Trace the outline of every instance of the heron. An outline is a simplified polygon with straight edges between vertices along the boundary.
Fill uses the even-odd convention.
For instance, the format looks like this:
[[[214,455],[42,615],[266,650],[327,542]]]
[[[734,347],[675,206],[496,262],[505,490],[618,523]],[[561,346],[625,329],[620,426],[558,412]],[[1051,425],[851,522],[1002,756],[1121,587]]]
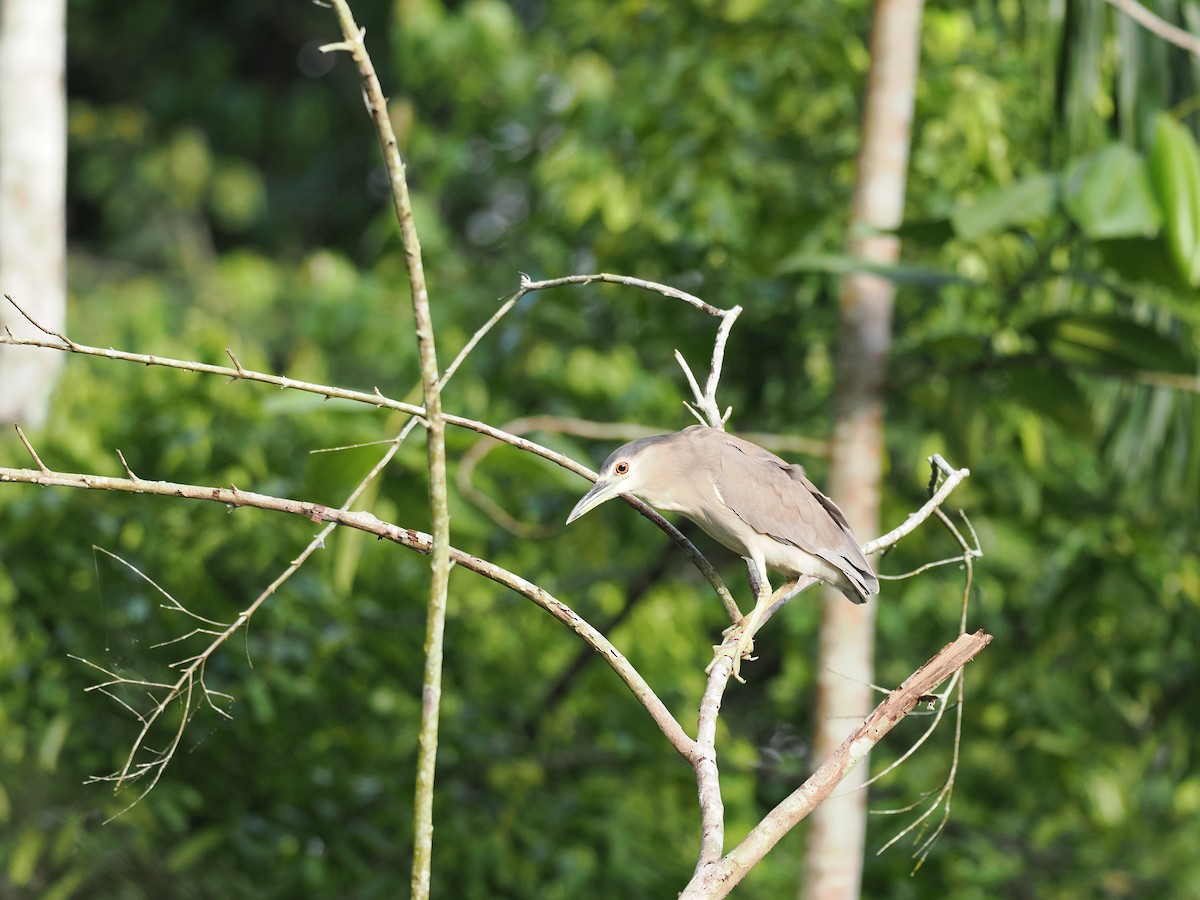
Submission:
[[[621,495],[635,495],[660,511],[680,513],[745,560],[755,604],[751,612],[734,625],[742,630],[732,656],[734,677],[740,680],[740,661],[752,651],[752,638],[761,618],[773,602],[768,570],[782,574],[792,586],[805,576],[832,586],[858,605],[879,593],[879,582],[840,508],[806,477],[804,469],[747,440],[709,426],[694,425],[680,431],[633,440],[614,450],[601,467],[596,484],[579,500],[567,518],[568,525],[605,501]]]

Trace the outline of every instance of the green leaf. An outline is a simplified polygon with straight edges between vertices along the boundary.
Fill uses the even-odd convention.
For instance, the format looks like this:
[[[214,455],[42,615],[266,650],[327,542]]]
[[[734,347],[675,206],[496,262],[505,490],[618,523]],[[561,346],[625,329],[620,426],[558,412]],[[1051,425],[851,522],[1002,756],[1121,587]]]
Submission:
[[[1009,186],[985,192],[973,203],[955,210],[950,217],[955,233],[962,238],[975,239],[990,233],[1003,231],[1013,226],[1026,224],[1047,216],[1054,212],[1059,184],[1053,175],[1043,173],[1019,181]]]
[[[1146,371],[1192,374],[1195,370],[1195,361],[1179,344],[1149,327],[1121,316],[1104,314],[1066,314],[1041,320],[1029,326],[1028,333],[1051,355],[1068,363],[1118,374]]]
[[[1150,172],[1158,198],[1165,212],[1165,230],[1173,259],[1182,276],[1192,286],[1200,285],[1200,153],[1192,136],[1183,126],[1164,114],[1158,118],[1154,145],[1150,159]]]
[[[1062,187],[1062,200],[1067,212],[1088,236],[1097,239],[1128,237],[1150,237],[1157,233],[1162,223],[1163,214],[1154,192],[1145,160],[1126,144],[1112,144],[1095,154],[1075,162],[1067,168]]]

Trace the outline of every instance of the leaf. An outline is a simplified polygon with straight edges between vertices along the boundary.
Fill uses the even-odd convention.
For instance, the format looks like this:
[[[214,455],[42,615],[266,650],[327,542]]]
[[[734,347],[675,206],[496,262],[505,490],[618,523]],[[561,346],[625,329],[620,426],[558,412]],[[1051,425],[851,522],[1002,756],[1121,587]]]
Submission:
[[[1126,144],[1111,144],[1097,153],[1068,165],[1062,184],[1062,201],[1067,212],[1089,237],[1097,239],[1128,237],[1151,237],[1157,233],[1162,223],[1163,213],[1154,192],[1145,160]]]
[[[1191,133],[1164,113],[1157,120],[1154,145],[1150,158],[1150,174],[1156,191],[1165,213],[1165,230],[1170,251],[1176,266],[1189,285],[1200,286],[1200,153]]]
[[[1009,186],[984,192],[974,203],[957,209],[950,216],[955,233],[961,238],[972,239],[1044,218],[1053,212],[1057,200],[1058,182],[1054,175],[1042,173],[1019,181]]]
[[[1179,344],[1149,327],[1118,315],[1100,314],[1067,314],[1041,320],[1032,324],[1027,331],[1050,355],[1069,363],[1112,373],[1123,374],[1145,371],[1194,374],[1196,362]]]

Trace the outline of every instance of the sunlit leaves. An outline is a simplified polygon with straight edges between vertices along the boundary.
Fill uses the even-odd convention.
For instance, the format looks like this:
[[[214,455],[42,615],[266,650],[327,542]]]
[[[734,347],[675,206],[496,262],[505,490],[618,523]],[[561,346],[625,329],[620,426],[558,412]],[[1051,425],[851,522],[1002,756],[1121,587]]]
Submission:
[[[1090,238],[1099,239],[1155,236],[1162,222],[1163,214],[1159,198],[1167,195],[1165,187],[1155,191],[1150,179],[1146,160],[1125,144],[1114,143],[1091,155],[1071,161],[1061,173],[1041,173],[989,191],[955,209],[950,218],[955,231],[961,237],[972,240],[1019,226],[1027,226],[1063,212]]]
[[[1156,234],[1161,223],[1162,213],[1149,178],[1145,160],[1125,144],[1112,144],[1093,155],[1077,161],[1066,169],[1062,186],[1062,200],[1065,210],[1088,237],[1099,239],[1122,237],[1148,237]]]
[[[1168,116],[1159,116],[1156,128],[1154,145],[1150,159],[1150,169],[1160,201],[1165,208],[1165,227],[1172,258],[1186,281],[1193,286],[1200,285],[1200,152],[1191,133]]]
[[[1057,179],[1050,175],[1038,175],[1020,181],[1010,186],[992,190],[978,197],[975,201],[956,210],[951,217],[956,233],[965,238],[972,239],[1017,225],[1025,224],[1047,217],[1053,210],[1056,204],[1058,184]]]

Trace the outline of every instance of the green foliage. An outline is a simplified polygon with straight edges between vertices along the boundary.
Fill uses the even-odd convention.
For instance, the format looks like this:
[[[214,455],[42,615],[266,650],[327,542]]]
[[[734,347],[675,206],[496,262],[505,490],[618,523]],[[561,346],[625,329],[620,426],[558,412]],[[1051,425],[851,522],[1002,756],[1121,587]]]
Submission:
[[[1151,158],[1151,171],[1160,197],[1166,208],[1165,227],[1168,244],[1177,267],[1188,283],[1194,287],[1200,282],[1200,152],[1193,137],[1180,125],[1164,116],[1158,122],[1155,145]]]
[[[1063,5],[971,4],[927,9],[902,265],[880,271],[899,286],[888,402],[887,522],[898,522],[922,501],[930,452],[974,471],[959,497],[983,539],[968,622],[997,636],[969,671],[964,743],[949,829],[915,877],[902,845],[867,863],[868,896],[1191,896],[1200,879],[1191,833],[1200,794],[1195,752],[1200,437],[1195,395],[1167,388],[1197,375],[1197,167],[1190,63],[1094,1]],[[720,399],[735,406],[735,429],[825,434],[839,277],[862,266],[841,254],[853,177],[870,8],[864,3],[527,3],[407,1],[359,9],[409,165],[443,361],[458,350],[518,279],[606,269],[668,282],[744,312],[731,337]],[[201,615],[228,621],[268,584],[314,533],[313,524],[164,500],[6,486],[0,498],[0,887],[5,896],[392,896],[405,885],[423,634],[424,560],[340,532],[256,617],[242,647],[225,649],[207,671],[209,686],[234,695],[231,721],[201,707],[164,781],[136,808],[103,826],[131,798],[79,783],[120,766],[137,721],[87,688],[96,674],[67,655],[155,679],[194,645],[154,646],[187,630],[148,584],[90,546],[117,552]],[[111,4],[74,0],[70,36],[71,336],[92,344],[223,363],[227,346],[248,366],[410,398],[417,381],[402,258],[352,66],[314,52],[335,34],[329,11],[313,5]],[[548,617],[518,597],[454,571],[436,814],[435,895],[461,897],[669,896],[691,873],[697,833],[693,780],[613,676]],[[400,419],[245,384],[73,357],[38,451],[55,468],[118,474],[117,446],[140,477],[223,484],[338,504],[381,451],[308,452],[391,437]],[[560,529],[584,483],[504,447],[483,460],[473,482],[541,538],[512,535],[454,490],[453,541],[544,585],[610,634],[687,725],[694,715],[710,645],[723,626],[721,606],[651,524],[614,505]],[[446,390],[447,409],[497,422],[547,413],[675,428],[688,423],[674,348],[702,367],[713,325],[664,298],[596,285],[528,296],[479,347]],[[732,843],[808,771],[817,605],[802,599],[765,630],[746,686],[729,692],[719,736]],[[949,566],[884,588],[879,611],[879,683],[895,683],[938,649],[956,628],[962,573]],[[425,528],[424,451],[415,438],[360,505],[393,522]],[[906,806],[940,783],[950,762],[947,732],[873,790],[874,807]],[[751,873],[740,894],[773,897],[795,890],[803,828]],[[890,575],[955,552],[951,539],[930,526],[881,562]],[[603,459],[608,445],[555,434],[531,435],[580,458]],[[908,817],[872,817],[869,846],[881,846]],[[875,766],[902,752],[923,721],[894,735]],[[734,591],[745,591],[740,562],[714,553]],[[21,465],[20,444],[2,437],[0,459]],[[476,439],[450,433],[455,461]]]
[[[1162,223],[1161,206],[1153,192],[1145,161],[1127,145],[1113,142],[1093,155],[1081,159],[1069,166],[1065,174],[1062,202],[1067,213],[1086,235],[1093,239],[1132,237],[1154,237]]]

